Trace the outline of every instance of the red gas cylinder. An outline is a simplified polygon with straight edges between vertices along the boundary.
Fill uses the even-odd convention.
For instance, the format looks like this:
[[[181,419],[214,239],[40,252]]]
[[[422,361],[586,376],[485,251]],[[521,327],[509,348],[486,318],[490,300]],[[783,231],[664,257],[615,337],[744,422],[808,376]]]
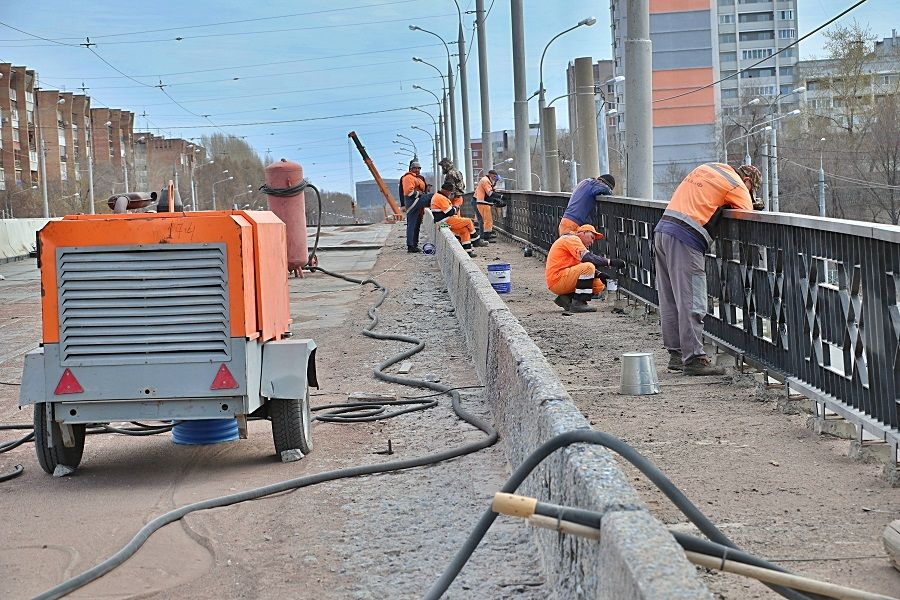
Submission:
[[[296,188],[304,181],[302,165],[282,159],[265,167],[265,180],[270,192],[275,191],[282,193],[277,194],[267,193],[267,202],[269,210],[276,214],[286,225],[287,252],[289,271],[299,276],[302,268],[308,263],[308,253],[304,190],[291,194],[291,188]]]

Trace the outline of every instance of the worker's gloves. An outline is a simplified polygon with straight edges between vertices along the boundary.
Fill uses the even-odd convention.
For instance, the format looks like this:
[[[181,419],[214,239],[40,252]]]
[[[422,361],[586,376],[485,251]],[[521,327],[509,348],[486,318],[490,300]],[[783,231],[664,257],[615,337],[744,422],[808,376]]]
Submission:
[[[765,206],[764,201],[761,199],[755,199],[753,202],[753,209],[759,211],[764,210]]]
[[[626,264],[624,260],[615,258],[609,260],[609,266],[614,269],[621,270],[625,268]]]
[[[503,208],[507,206],[507,204],[502,194],[494,193],[489,197],[489,201],[493,204],[494,207],[499,208]]]

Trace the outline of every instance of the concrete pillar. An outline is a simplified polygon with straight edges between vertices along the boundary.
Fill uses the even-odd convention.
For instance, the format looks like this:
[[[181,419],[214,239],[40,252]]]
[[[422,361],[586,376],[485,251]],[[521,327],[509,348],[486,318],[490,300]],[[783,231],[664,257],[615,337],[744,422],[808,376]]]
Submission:
[[[523,0],[511,0],[511,10],[513,53],[514,108],[516,171],[517,190],[532,190],[532,185],[528,109],[526,83],[524,25]]]
[[[599,177],[599,158],[597,140],[597,116],[595,111],[594,90],[593,62],[591,57],[581,57],[574,60],[577,123],[576,160],[578,167],[578,180]]]
[[[464,179],[467,191],[474,189],[473,180],[475,176],[473,172],[470,124],[469,115],[469,102],[467,80],[467,73],[465,47],[465,42],[462,25],[460,22],[458,32],[458,40],[460,85],[462,109],[462,120],[464,145],[465,175]]]
[[[624,51],[625,59],[625,69],[626,145],[628,194],[633,197],[650,199],[654,198],[653,185],[654,176],[653,167],[652,94],[652,44],[650,38],[649,15],[649,0],[628,0],[627,5],[627,27]]]
[[[544,149],[546,157],[546,166],[544,188],[551,192],[561,192],[557,133],[557,129],[555,113],[555,108],[552,106],[544,109],[542,123],[543,126],[542,137],[544,141]]]
[[[484,0],[476,0],[476,15],[478,51],[481,123],[482,163],[485,173],[493,167],[492,146],[490,136],[491,129],[489,91],[489,76],[487,60],[487,44],[486,37]]]

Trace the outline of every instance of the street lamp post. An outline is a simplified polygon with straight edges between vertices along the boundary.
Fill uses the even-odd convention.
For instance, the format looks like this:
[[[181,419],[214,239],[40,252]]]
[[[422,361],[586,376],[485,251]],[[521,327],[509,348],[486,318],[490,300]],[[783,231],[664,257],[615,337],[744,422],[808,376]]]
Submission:
[[[442,146],[444,142],[440,134],[441,128],[440,122],[442,117],[441,99],[432,91],[418,85],[414,83],[413,88],[429,93],[435,98],[438,111],[438,119],[436,120],[431,114],[426,112],[432,119],[435,125],[436,134],[435,139],[436,143],[441,147],[436,149],[436,154],[445,153]],[[425,112],[418,108],[415,110],[420,110],[421,112]]]
[[[774,123],[784,117],[800,114],[802,110],[797,109],[779,117],[770,119],[769,122],[773,126],[770,132],[771,172],[771,207],[773,211],[778,212],[780,207],[779,202],[779,190],[778,173],[777,128]],[[771,100],[765,100],[767,106],[770,110],[769,116],[774,118],[775,112],[771,110],[773,105],[778,106],[778,101],[785,96],[805,92],[806,86],[800,86],[788,92],[780,93]],[[761,99],[759,96],[749,101],[748,105],[756,105],[760,103]],[[768,210],[768,198],[765,198],[766,210]]]
[[[212,187],[212,207],[213,211],[217,210],[215,187],[217,184],[226,182],[234,179],[233,175],[226,178],[218,181],[213,182]],[[227,174],[229,170],[225,170],[222,174]]]
[[[253,190],[253,186],[250,184],[247,185],[247,190],[243,192],[241,192],[235,195],[232,200],[232,204],[236,204],[236,200],[241,196],[249,194],[252,194]]]
[[[489,78],[487,62],[487,47],[485,21],[486,14],[483,0],[476,0],[476,17],[478,48],[480,92],[482,161],[485,171],[490,170],[493,166],[490,117],[489,86]]]
[[[826,216],[825,195],[825,177],[823,157],[825,139],[824,137],[819,140],[820,152],[820,167],[818,177],[818,194],[819,216],[824,217]]]
[[[460,87],[462,110],[462,122],[464,146],[465,171],[466,175],[464,182],[474,178],[471,142],[470,121],[468,91],[467,82],[467,64],[464,32],[462,18],[462,14],[458,0],[453,0],[456,6],[458,13],[458,34],[457,38],[458,54],[458,64],[460,80]]]
[[[196,187],[194,175],[195,168],[201,168],[210,165],[215,164],[214,160],[210,160],[210,161],[200,165],[199,167],[195,167],[195,162],[193,159],[191,162],[190,174],[191,196],[191,203],[195,210],[197,209]]]
[[[453,118],[448,101],[447,87],[445,77],[442,71],[434,65],[418,57],[413,57],[413,61],[421,63],[429,66],[436,70],[440,76],[444,85],[443,102],[443,134],[445,155],[450,157],[453,151],[451,133],[451,123]]]
[[[418,156],[418,150],[416,145],[414,141],[410,138],[402,134],[398,133],[396,135],[404,140],[408,141],[412,146],[416,156]]]
[[[538,110],[539,130],[542,141],[541,161],[542,163],[542,172],[546,178],[547,172],[547,152],[546,141],[548,136],[545,130],[545,125],[544,112],[546,107],[545,100],[545,91],[543,79],[543,65],[545,56],[551,44],[557,39],[565,34],[583,26],[593,26],[596,22],[596,18],[592,17],[588,17],[580,21],[575,25],[555,35],[545,46],[542,53],[539,65],[539,108]]]
[[[431,139],[432,145],[432,163],[433,173],[435,188],[437,188],[437,168],[436,164],[437,156],[437,140],[431,133],[426,130],[415,125],[411,125],[411,129],[417,130],[425,133]]]
[[[444,45],[447,56],[447,83],[449,100],[450,130],[450,145],[455,165],[459,166],[460,164],[457,142],[456,113],[455,100],[455,87],[450,53],[448,44],[441,36],[434,32],[415,25],[410,25],[409,29],[413,31],[421,31],[438,38]]]
[[[412,109],[423,113],[429,116],[432,121],[434,128],[434,146],[433,169],[436,187],[438,175],[438,167],[437,163],[439,159],[438,156],[441,151],[442,136],[440,132],[441,130],[433,115],[423,109],[416,107],[409,107]]]
[[[515,151],[520,169],[516,176],[518,189],[526,191],[531,189],[530,138],[527,94],[526,87],[524,5],[523,0],[511,0],[510,5],[511,16],[514,104]]]

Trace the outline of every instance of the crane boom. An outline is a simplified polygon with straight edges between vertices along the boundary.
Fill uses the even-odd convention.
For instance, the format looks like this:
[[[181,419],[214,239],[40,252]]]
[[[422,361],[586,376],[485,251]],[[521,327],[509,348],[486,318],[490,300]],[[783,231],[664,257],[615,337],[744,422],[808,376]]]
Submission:
[[[397,203],[392,196],[374,164],[358,137],[355,131],[350,131],[348,137],[352,139],[364,162],[374,178],[392,211],[394,220],[403,220],[403,213]]]

